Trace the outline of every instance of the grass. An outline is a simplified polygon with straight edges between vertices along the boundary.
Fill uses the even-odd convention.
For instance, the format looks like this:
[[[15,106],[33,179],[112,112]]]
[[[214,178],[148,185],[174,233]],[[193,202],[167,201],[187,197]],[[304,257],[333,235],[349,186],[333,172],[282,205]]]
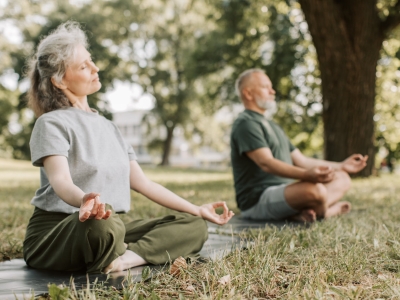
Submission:
[[[55,300],[57,291],[72,299],[164,299],[168,298],[183,299],[384,299],[400,299],[400,182],[395,175],[354,180],[353,187],[344,199],[353,203],[353,209],[350,214],[316,223],[308,227],[284,228],[267,227],[263,230],[254,230],[242,237],[252,237],[253,242],[247,245],[247,250],[237,251],[221,260],[191,266],[177,278],[163,272],[147,282],[134,283],[128,276],[122,291],[106,287],[100,283],[91,286],[84,290],[77,290],[74,286],[62,288],[53,286],[49,290]],[[22,257],[22,244],[26,226],[33,209],[29,202],[39,183],[38,170],[26,162],[0,160],[0,203],[2,214],[0,221],[0,260]],[[175,169],[171,168],[144,168],[145,173],[151,178],[191,201],[198,204],[224,199],[236,212],[232,179],[230,172]],[[133,218],[146,218],[167,214],[168,210],[151,203],[138,194],[132,193],[132,211],[122,217],[127,221]],[[221,284],[221,278],[228,275],[230,279]]]

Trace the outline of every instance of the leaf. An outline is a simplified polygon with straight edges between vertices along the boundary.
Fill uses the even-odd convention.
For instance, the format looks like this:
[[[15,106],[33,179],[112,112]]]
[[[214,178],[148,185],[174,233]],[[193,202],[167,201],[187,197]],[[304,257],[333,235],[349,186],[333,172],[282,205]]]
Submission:
[[[48,285],[49,290],[49,294],[51,297],[51,299],[58,300],[68,299],[69,297],[69,288],[62,285],[60,285],[58,286],[53,283],[54,284]]]
[[[226,275],[222,277],[218,280],[218,283],[222,284],[220,285],[225,285],[230,283],[231,279],[229,274],[227,275]]]
[[[380,272],[378,274],[378,279],[386,281],[384,280],[388,280],[388,276]]]
[[[185,289],[186,291],[193,292],[195,291],[195,287],[194,289],[193,285],[188,285]]]
[[[373,241],[374,249],[380,248],[379,247],[379,240],[378,239],[374,239]]]
[[[148,279],[150,275],[150,270],[149,266],[147,266],[143,268],[141,276],[144,281]]]
[[[188,267],[188,266],[185,259],[184,258],[180,256],[174,261],[170,268],[170,274],[174,276],[178,276],[180,273],[181,269],[187,269]]]

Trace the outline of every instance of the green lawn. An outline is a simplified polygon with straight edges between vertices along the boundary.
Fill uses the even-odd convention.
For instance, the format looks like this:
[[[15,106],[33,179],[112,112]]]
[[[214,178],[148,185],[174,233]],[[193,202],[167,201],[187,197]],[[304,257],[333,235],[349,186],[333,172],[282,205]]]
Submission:
[[[223,260],[192,266],[177,278],[167,274],[160,274],[148,282],[133,284],[128,277],[124,291],[117,291],[98,285],[87,291],[66,290],[70,298],[78,299],[138,299],[142,298],[247,299],[400,299],[400,179],[394,175],[385,176],[354,180],[353,187],[344,199],[353,203],[353,211],[348,215],[316,223],[308,227],[276,229],[272,227],[247,233],[252,236],[254,242],[248,245],[247,250],[234,252]],[[37,168],[31,167],[30,163],[0,159],[0,201],[2,217],[0,219],[0,260],[22,257],[22,242],[26,226],[33,209],[29,202],[39,183]],[[143,168],[148,177],[164,185],[173,191],[191,201],[199,204],[212,201],[223,200],[236,212],[231,172],[192,170],[165,168]],[[132,193],[132,212],[123,216],[126,221],[138,217],[152,217],[165,214],[169,211],[154,204],[135,193]],[[225,284],[219,283],[220,278],[230,274],[230,281]]]

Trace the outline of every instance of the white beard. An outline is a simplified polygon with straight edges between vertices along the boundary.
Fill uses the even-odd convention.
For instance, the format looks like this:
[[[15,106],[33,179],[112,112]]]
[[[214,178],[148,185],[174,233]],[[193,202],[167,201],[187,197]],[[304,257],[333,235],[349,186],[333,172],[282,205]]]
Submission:
[[[267,100],[269,101],[258,99],[260,98],[256,98],[255,101],[258,106],[262,109],[263,109],[267,110],[265,114],[269,116],[273,116],[277,111],[277,103],[273,100]]]

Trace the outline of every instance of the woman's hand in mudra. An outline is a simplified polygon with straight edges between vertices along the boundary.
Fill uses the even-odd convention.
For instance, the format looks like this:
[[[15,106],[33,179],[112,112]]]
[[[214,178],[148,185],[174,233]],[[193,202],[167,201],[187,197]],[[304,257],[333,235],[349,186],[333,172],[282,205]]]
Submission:
[[[83,197],[81,206],[79,212],[79,219],[82,223],[83,222],[89,219],[93,219],[99,220],[104,219],[104,220],[108,219],[111,214],[111,210],[105,210],[105,204],[100,202],[100,194],[96,193],[88,193],[90,194],[85,194]]]
[[[232,217],[234,214],[233,212],[229,210],[225,202],[214,202],[216,203],[205,204],[200,206],[200,215],[203,219],[207,220],[216,224],[222,225],[227,223]],[[215,209],[219,207],[223,207],[223,213],[219,215],[219,214],[216,213]]]

